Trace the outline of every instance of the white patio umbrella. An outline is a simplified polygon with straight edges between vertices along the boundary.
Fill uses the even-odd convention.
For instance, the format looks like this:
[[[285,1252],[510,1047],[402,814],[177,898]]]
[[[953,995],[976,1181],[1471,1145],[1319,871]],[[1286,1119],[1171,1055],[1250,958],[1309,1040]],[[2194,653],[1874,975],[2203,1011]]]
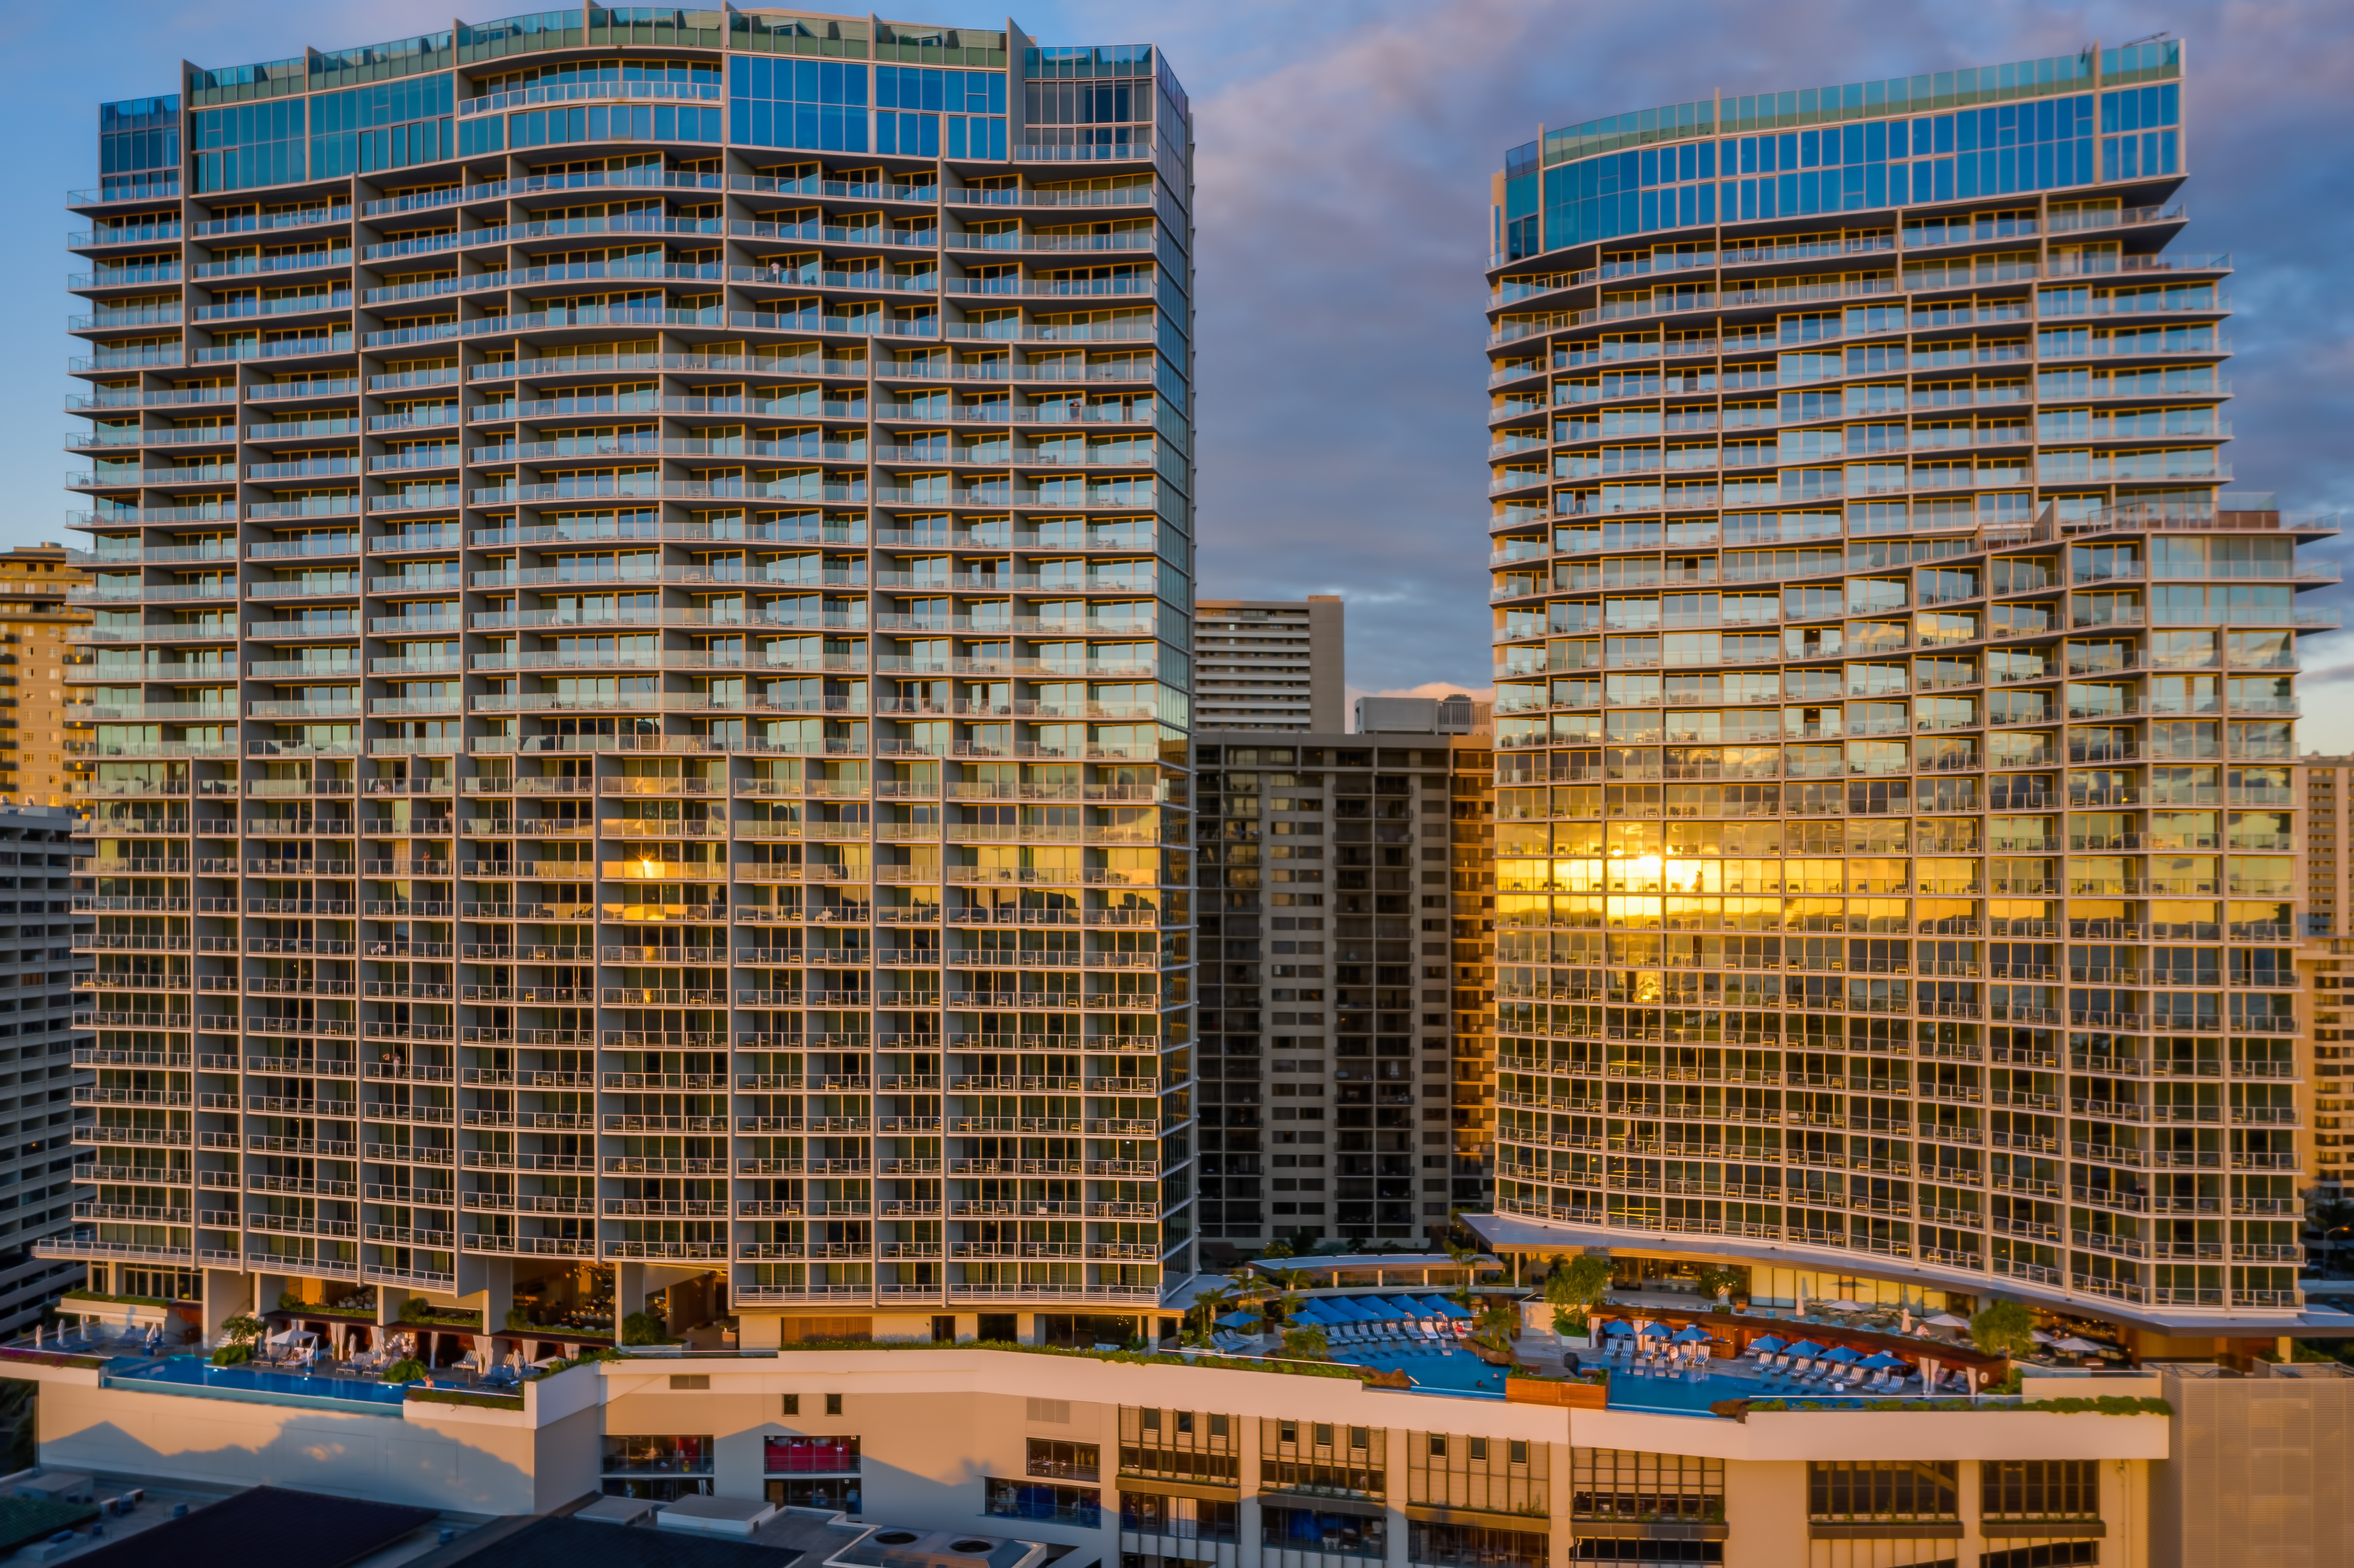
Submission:
[[[1941,1313],[1925,1319],[1926,1326],[1951,1329],[1963,1329],[1968,1326],[1967,1320],[1950,1313]]]
[[[2090,1354],[2098,1352],[2103,1347],[2076,1336],[2070,1336],[2057,1340],[2054,1348],[2072,1353]]]
[[[1843,1298],[1823,1304],[1826,1310],[1840,1313],[1851,1313],[1864,1310],[1862,1304],[1848,1299]]]

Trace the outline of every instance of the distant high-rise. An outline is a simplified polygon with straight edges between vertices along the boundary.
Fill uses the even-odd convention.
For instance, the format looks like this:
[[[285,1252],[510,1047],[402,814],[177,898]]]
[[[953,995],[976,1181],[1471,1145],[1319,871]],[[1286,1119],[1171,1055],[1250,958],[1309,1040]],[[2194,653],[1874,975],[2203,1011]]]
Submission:
[[[1491,758],[1486,733],[1438,734],[1424,700],[1421,726],[1401,734],[1265,734],[1203,729],[1196,731],[1201,985],[1202,1234],[1216,1248],[1254,1254],[1274,1242],[1426,1245],[1447,1234],[1452,1213],[1490,1202],[1494,1074],[1487,1011],[1494,895],[1490,866]]]
[[[2296,1322],[2299,1198],[2294,686],[2299,632],[2336,624],[2294,600],[2335,574],[2296,563],[2296,544],[2336,529],[2221,490],[2230,257],[2171,250],[2189,162],[2181,44],[2166,40],[1982,69],[1688,102],[1562,128],[1510,153],[1494,184],[1490,354],[1498,747],[1499,1206],[1490,1236],[1540,1253],[1585,1243],[1636,1249],[1641,1275],[1740,1264],[1753,1298],[1967,1299],[1996,1290],[2180,1335]]]
[[[69,1234],[81,1215],[75,1191],[78,1132],[90,1123],[87,1037],[75,1034],[78,985],[87,984],[90,919],[76,913],[75,875],[87,868],[90,846],[76,842],[74,812],[64,807],[0,804],[0,855],[9,873],[0,889],[0,960],[10,975],[12,1010],[0,1024],[0,1086],[10,1097],[5,1141],[0,1143],[0,1335],[23,1333],[83,1271],[37,1247]]]
[[[1195,723],[1200,729],[1237,732],[1341,732],[1345,727],[1344,603],[1338,596],[1316,596],[1300,600],[1203,600],[1197,604]]]
[[[1029,1334],[1034,1313],[1147,1315],[1191,1273],[1190,868],[1192,133],[1187,97],[1153,46],[1045,47],[1014,32],[806,14],[586,6],[186,76],[175,93],[101,106],[101,188],[77,193],[82,436],[97,567],[85,698],[97,861],[100,1183],[67,1255],[220,1304],[385,1289],[602,1322],[664,1288],[673,1322],[734,1313],[752,1339],[877,1322]]]
[[[10,705],[0,715],[0,800],[62,808],[72,799],[77,768],[84,765],[70,743],[88,738],[88,714],[67,706],[67,668],[89,658],[80,629],[90,624],[90,609],[75,590],[88,590],[88,560],[78,560],[62,546],[46,543],[0,553],[0,690]]]

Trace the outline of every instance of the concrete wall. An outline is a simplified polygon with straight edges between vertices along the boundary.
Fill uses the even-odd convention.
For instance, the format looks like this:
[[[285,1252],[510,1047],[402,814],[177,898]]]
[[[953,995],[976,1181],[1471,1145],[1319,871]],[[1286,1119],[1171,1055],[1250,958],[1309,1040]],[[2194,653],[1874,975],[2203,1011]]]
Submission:
[[[1214,1554],[1238,1568],[1258,1564],[1256,1489],[1263,1421],[1288,1420],[1386,1431],[1394,1568],[1403,1568],[1416,1434],[1526,1440],[1551,1475],[1554,1568],[1566,1568],[1572,1446],[1692,1455],[1724,1460],[1733,1568],[1804,1561],[1806,1459],[1949,1459],[1962,1461],[1967,1520],[1976,1519],[1976,1461],[2022,1457],[2102,1461],[2111,1568],[2140,1568],[2148,1462],[2167,1456],[2168,1418],[2026,1412],[1764,1413],[1738,1422],[1441,1397],[1329,1379],[961,1349],[786,1352],[772,1358],[633,1358],[571,1371],[531,1387],[524,1412],[415,1403],[383,1416],[102,1388],[90,1369],[39,1366],[42,1461],[64,1467],[239,1485],[260,1482],[486,1514],[536,1512],[598,1489],[607,1435],[709,1436],[716,1443],[716,1491],[749,1499],[765,1494],[763,1439],[786,1434],[858,1436],[866,1517],[928,1528],[1020,1533],[1117,1561],[1119,1412],[1124,1404],[1230,1415],[1242,1460],[1243,1542]],[[2353,1383],[2299,1384],[2216,1384],[2194,1393],[2264,1389],[2278,1396],[2229,1430],[2211,1413],[2188,1425],[2234,1447],[2243,1497],[2228,1505],[2167,1494],[2179,1512],[2238,1508],[2220,1527],[2280,1542],[2307,1539],[2344,1484],[2324,1481],[2321,1455],[2341,1455]],[[1094,1443],[1102,1453],[1103,1529],[987,1517],[986,1478],[1023,1477],[1030,1436]],[[2200,1558],[2179,1552],[2165,1563],[2354,1563],[2354,1555]],[[2335,1427],[2317,1425],[2316,1407],[2333,1402]],[[825,1414],[827,1394],[841,1396],[841,1414]]]
[[[484,1514],[529,1513],[543,1506],[535,1479],[541,1467],[534,1433],[516,1414],[497,1425],[449,1406],[425,1416],[354,1414],[45,1382],[38,1402],[41,1462],[52,1467],[239,1486],[261,1484]],[[566,1498],[592,1488],[574,1486]]]
[[[2349,1456],[2354,1454],[2354,1378],[2320,1367],[2330,1377],[2167,1377],[2167,1396],[2174,1405],[2172,1457],[2151,1470],[2151,1568],[2329,1568],[2354,1563],[2354,1489],[2349,1483]]]

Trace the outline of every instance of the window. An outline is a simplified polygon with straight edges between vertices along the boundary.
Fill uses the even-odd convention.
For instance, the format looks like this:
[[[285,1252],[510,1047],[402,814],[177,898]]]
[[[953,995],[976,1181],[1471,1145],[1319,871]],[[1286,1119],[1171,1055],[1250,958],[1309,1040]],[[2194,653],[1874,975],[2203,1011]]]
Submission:
[[[1958,1517],[1958,1465],[1953,1461],[1809,1462],[1809,1514],[1815,1520],[1842,1520],[1947,1519]]]
[[[1981,1552],[1978,1561],[1981,1568],[2071,1568],[2099,1563],[2099,1542],[2094,1541],[2073,1541],[2047,1543]]]
[[[1099,1495],[1092,1489],[989,1478],[986,1488],[986,1513],[995,1517],[1074,1524],[1091,1529],[1100,1527]]]
[[[1364,1427],[1336,1428],[1332,1424],[1262,1423],[1262,1482],[1267,1488],[1375,1497],[1386,1490],[1385,1462],[1386,1433]],[[1336,1440],[1345,1440],[1346,1446],[1336,1447]]]
[[[770,1436],[764,1442],[764,1469],[768,1474],[856,1473],[861,1467],[860,1438],[848,1436]]]
[[[854,1476],[769,1478],[763,1485],[767,1500],[779,1507],[807,1508],[857,1514],[863,1511],[862,1482]]]
[[[605,1473],[686,1474],[710,1474],[714,1467],[714,1439],[708,1436],[610,1436],[605,1438]]]
[[[1100,1461],[1098,1446],[1065,1440],[1033,1437],[1027,1440],[1026,1475],[1036,1477],[1092,1481],[1098,1478]]]
[[[801,1396],[797,1393],[787,1393],[782,1396],[781,1414],[787,1416],[798,1416],[801,1413]]]
[[[1441,1568],[1543,1568],[1548,1560],[1548,1536],[1543,1531],[1519,1531],[1479,1526],[1414,1521],[1409,1527],[1409,1557],[1412,1562]]]
[[[1529,1463],[1530,1445],[1523,1439],[1500,1445],[1490,1438],[1430,1433],[1408,1443],[1407,1503],[1541,1517],[1549,1512],[1548,1478],[1542,1463],[1532,1470]]]
[[[1262,1545],[1287,1549],[1380,1559],[1385,1555],[1385,1519],[1309,1509],[1262,1505]]]
[[[1573,1518],[1596,1520],[1647,1518],[1720,1522],[1723,1517],[1723,1464],[1719,1459],[1606,1449],[1576,1448],[1572,1452]]]
[[[674,1391],[707,1390],[711,1387],[709,1374],[670,1374],[668,1386]]]
[[[1120,1411],[1121,1435],[1119,1467],[1123,1473],[1227,1485],[1237,1484],[1239,1474],[1238,1454],[1232,1436],[1234,1422],[1229,1414],[1124,1407]]]
[[[608,1436],[605,1439],[601,1489],[604,1493],[667,1501],[680,1497],[711,1492],[714,1466],[714,1439],[706,1436]]]
[[[1239,1502],[1172,1497],[1123,1491],[1120,1495],[1120,1523],[1122,1531],[1167,1535],[1178,1538],[1232,1542],[1238,1539]]]
[[[2099,1518],[2099,1488],[2097,1462],[2087,1460],[2020,1461],[1982,1461],[1982,1511],[1987,1516],[2011,1519]]]
[[[839,1416],[843,1413],[843,1396],[839,1393],[828,1393],[824,1396],[825,1404],[824,1413],[828,1415]]]

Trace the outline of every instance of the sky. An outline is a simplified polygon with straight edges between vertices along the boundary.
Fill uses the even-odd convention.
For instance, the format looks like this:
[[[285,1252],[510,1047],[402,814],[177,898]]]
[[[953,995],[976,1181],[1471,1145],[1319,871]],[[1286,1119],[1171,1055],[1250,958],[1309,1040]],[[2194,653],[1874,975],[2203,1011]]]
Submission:
[[[1014,17],[1041,43],[1157,43],[1193,101],[1197,141],[1198,590],[1207,598],[1339,593],[1348,600],[1350,685],[1362,691],[1487,687],[1483,277],[1490,173],[1538,128],[1708,96],[1798,88],[2038,58],[2177,29],[2188,41],[2189,223],[2178,249],[2233,253],[2232,461],[2239,488],[2274,491],[2290,510],[2354,512],[2354,6],[2337,0],[2237,0],[2171,6],[1991,0],[1928,4],[1828,0],[1780,6],[1725,0],[1457,0],[1446,5],[1393,0],[1059,0]],[[17,62],[0,104],[0,188],[18,217],[0,237],[0,546],[63,537],[68,335],[63,191],[95,184],[96,103],[175,90],[179,60],[222,67],[383,40],[449,26],[448,0],[143,0],[97,10],[16,0],[0,5],[0,50]],[[2354,752],[2354,634],[2308,643],[2304,747]],[[907,19],[992,26],[1000,19],[941,5]],[[2340,605],[2354,593],[2328,588],[2301,603]]]

